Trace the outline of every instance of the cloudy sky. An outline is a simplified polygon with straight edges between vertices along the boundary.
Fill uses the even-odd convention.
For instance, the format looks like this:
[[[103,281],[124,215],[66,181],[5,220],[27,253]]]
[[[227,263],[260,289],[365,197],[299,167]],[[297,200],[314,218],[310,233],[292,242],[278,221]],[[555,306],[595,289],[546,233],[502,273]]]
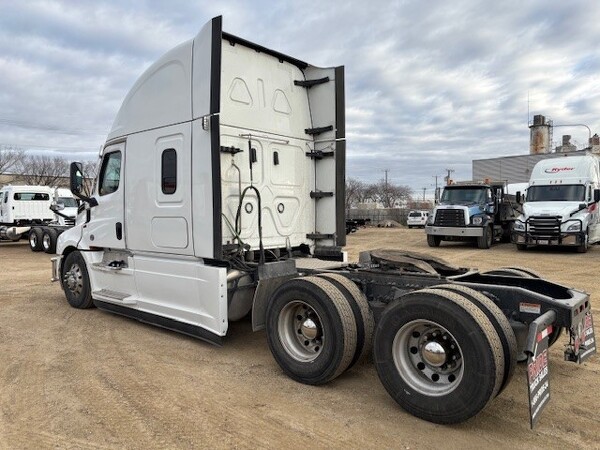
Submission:
[[[426,187],[430,197],[435,175],[444,175],[451,168],[455,179],[470,179],[472,159],[528,153],[528,114],[546,114],[557,124],[583,123],[600,134],[600,1],[471,1],[407,0],[403,1],[305,0],[213,0],[23,1],[0,0],[0,145],[16,145],[32,151],[65,155],[70,159],[91,159],[101,146],[124,96],[142,71],[165,51],[194,36],[202,25],[214,16],[223,15],[225,31],[320,66],[346,65],[347,149],[347,175],[370,183],[382,178],[387,168],[390,181],[411,186],[419,194]],[[554,141],[569,133],[581,148],[587,143],[588,133],[584,127],[555,128]]]

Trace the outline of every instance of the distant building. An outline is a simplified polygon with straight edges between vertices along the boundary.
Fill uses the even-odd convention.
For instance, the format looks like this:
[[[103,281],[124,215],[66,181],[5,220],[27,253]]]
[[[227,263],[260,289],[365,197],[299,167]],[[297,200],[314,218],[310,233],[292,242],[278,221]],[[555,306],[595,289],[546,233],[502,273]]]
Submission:
[[[546,159],[577,155],[584,155],[589,153],[600,154],[600,137],[596,134],[589,139],[588,148],[577,150],[575,145],[571,144],[571,135],[562,136],[562,145],[558,146],[552,151],[550,145],[552,141],[553,123],[541,115],[536,115],[530,128],[530,154],[509,156],[476,160],[472,160],[472,179],[477,180],[491,179],[511,183],[528,183],[533,168],[538,161]]]

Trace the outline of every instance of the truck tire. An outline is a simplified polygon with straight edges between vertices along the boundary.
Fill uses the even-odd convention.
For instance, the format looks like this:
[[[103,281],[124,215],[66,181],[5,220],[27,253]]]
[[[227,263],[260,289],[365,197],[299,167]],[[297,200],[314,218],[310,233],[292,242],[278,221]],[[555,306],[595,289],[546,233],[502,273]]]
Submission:
[[[464,297],[455,293],[432,289],[423,289],[409,293],[389,304],[384,311],[376,329],[374,345],[374,359],[379,378],[388,392],[400,406],[410,413],[425,420],[442,424],[463,422],[481,411],[500,390],[504,373],[504,360],[502,346],[497,332],[482,310]]]
[[[358,362],[365,360],[372,350],[373,337],[375,325],[374,318],[365,295],[354,282],[343,276],[338,274],[321,274],[318,278],[324,278],[328,280],[344,294],[353,311],[356,323],[357,333],[357,342],[355,354],[348,368],[350,368]]]
[[[479,307],[490,321],[494,327],[501,341],[505,361],[504,370],[504,374],[501,386],[499,390],[498,395],[502,392],[509,383],[514,373],[517,362],[517,341],[513,330],[507,318],[502,311],[492,300],[482,293],[471,288],[464,286],[452,284],[446,284],[444,285],[436,285],[432,289],[440,289],[452,292],[456,292]]]
[[[352,309],[346,297],[328,280],[311,276],[291,279],[283,284],[271,295],[266,313],[266,329],[268,345],[276,361],[284,372],[291,378],[304,384],[319,385],[329,382],[345,371],[352,361],[356,350],[357,334],[356,323]]]
[[[477,238],[477,247],[481,249],[488,249],[492,246],[493,240],[493,231],[491,227],[492,226],[486,226],[483,230],[483,235],[478,237]]]
[[[439,247],[441,241],[441,237],[439,236],[432,235],[428,234],[427,237],[427,242],[430,247]]]
[[[29,242],[30,247],[33,252],[38,252],[42,251],[42,230],[38,227],[33,227],[30,231],[28,236]]]
[[[89,277],[85,261],[79,251],[73,251],[67,255],[61,269],[61,283],[68,302],[73,308],[84,309],[93,307]]]
[[[44,252],[50,254],[55,254],[56,250],[57,237],[58,235],[56,230],[52,228],[45,228],[42,234],[42,245]]]
[[[588,242],[589,238],[589,232],[590,231],[586,232],[584,239],[584,243],[577,247],[576,246],[576,251],[579,253],[587,253],[589,246]]]

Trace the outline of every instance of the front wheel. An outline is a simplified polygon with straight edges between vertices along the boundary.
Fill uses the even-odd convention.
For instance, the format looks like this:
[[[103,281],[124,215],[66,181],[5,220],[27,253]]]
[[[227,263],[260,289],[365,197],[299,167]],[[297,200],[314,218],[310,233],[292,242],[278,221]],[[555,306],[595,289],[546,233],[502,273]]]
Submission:
[[[379,378],[390,395],[409,413],[428,421],[444,424],[463,422],[481,411],[499,391],[504,377],[504,359],[500,339],[494,327],[484,313],[475,305],[458,294],[430,289],[423,289],[406,295],[393,302],[385,309],[377,326],[374,349],[374,359]]]
[[[432,247],[439,247],[441,241],[441,237],[439,236],[432,235],[428,234],[427,237],[427,241],[429,246]]]
[[[88,272],[86,266],[85,260],[79,251],[73,251],[67,255],[63,264],[61,272],[61,282],[68,302],[72,307],[80,309],[86,309],[93,306],[93,301],[91,295],[91,290]]]
[[[584,237],[584,241],[581,245],[577,247],[577,252],[580,253],[586,253],[588,250],[589,246],[588,241],[589,237],[587,232]]]
[[[493,229],[490,227],[492,226],[488,226],[483,229],[483,235],[478,237],[477,238],[477,247],[481,249],[488,249],[492,246],[493,238]]]

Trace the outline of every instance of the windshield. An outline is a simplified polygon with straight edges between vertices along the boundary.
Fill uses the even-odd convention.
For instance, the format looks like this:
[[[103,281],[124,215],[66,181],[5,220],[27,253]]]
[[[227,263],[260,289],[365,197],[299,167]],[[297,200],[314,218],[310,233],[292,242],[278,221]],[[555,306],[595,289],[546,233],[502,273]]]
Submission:
[[[62,204],[66,207],[76,207],[78,206],[75,198],[69,197],[59,197],[57,201],[57,203],[61,203]]]
[[[463,188],[448,188],[444,189],[441,199],[441,203],[448,204],[457,204],[480,203],[491,201],[491,194],[488,199],[488,189],[476,187],[472,188],[465,187]]]
[[[585,185],[547,185],[545,186],[530,186],[527,191],[526,201],[529,202],[556,201],[577,201],[581,202],[585,201]]]
[[[411,212],[410,214],[409,212],[409,217],[421,217],[422,214],[419,212]]]

